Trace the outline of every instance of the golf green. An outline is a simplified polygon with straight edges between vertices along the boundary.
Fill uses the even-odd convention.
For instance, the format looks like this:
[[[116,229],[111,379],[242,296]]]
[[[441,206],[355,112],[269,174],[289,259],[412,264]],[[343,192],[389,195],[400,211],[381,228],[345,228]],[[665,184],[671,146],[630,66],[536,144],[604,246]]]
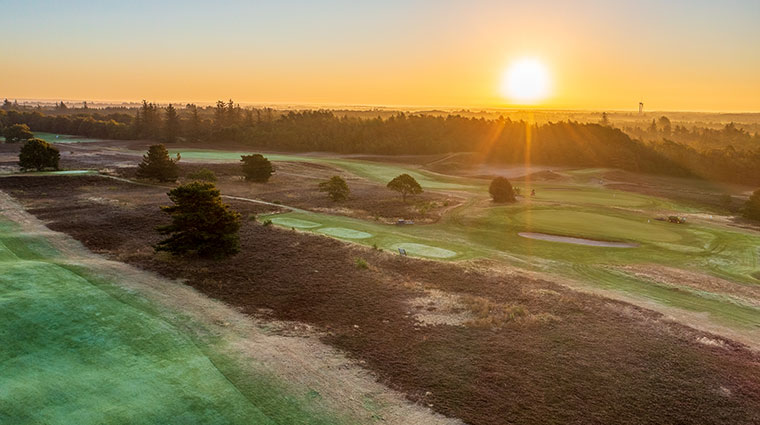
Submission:
[[[330,227],[317,230],[317,232],[331,236],[339,238],[352,239],[362,239],[371,238],[373,235],[370,233],[360,231],[346,228],[338,227]]]
[[[431,258],[448,258],[455,257],[458,253],[447,249],[416,243],[399,243],[391,245],[391,248],[395,250],[401,249],[405,250],[408,254]]]

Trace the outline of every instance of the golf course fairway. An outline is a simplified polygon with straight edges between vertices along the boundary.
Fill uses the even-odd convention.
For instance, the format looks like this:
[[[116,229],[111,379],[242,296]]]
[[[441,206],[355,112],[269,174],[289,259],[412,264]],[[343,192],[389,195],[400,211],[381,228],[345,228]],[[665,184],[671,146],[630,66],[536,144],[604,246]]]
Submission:
[[[74,256],[59,249],[62,235],[17,222],[19,215],[8,215],[8,205],[4,205],[0,219],[0,342],[0,423],[7,424],[221,424],[334,424],[342,421],[311,406],[306,398],[295,396],[272,377],[243,368],[241,362],[222,351],[225,341],[218,337],[201,337],[179,329],[203,328],[203,324],[151,301],[109,279],[114,273],[102,273],[97,258]],[[69,240],[65,245],[77,244]]]

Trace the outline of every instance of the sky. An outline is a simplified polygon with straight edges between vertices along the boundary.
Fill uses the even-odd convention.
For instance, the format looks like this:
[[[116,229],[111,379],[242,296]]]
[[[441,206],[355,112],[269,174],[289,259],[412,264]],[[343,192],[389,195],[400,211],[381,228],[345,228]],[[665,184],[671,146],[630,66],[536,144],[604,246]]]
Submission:
[[[499,90],[508,65],[521,58],[534,58],[546,66],[553,84],[549,96],[532,107],[556,109],[634,110],[642,99],[647,110],[720,111],[760,111],[760,0],[677,0],[451,1],[447,0],[365,1],[191,1],[70,1],[0,0],[0,96],[12,99],[62,99],[102,101],[208,102],[231,98],[240,103],[279,104],[474,107],[521,107]]]

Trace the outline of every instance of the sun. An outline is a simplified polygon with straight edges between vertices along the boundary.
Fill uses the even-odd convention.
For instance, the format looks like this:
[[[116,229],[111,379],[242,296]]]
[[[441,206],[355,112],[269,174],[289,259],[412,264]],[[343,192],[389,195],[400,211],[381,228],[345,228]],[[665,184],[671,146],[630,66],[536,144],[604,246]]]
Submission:
[[[533,58],[522,58],[513,62],[503,74],[501,89],[501,94],[516,103],[521,104],[534,104],[544,99],[549,96],[551,88],[551,79],[547,68],[540,60]]]

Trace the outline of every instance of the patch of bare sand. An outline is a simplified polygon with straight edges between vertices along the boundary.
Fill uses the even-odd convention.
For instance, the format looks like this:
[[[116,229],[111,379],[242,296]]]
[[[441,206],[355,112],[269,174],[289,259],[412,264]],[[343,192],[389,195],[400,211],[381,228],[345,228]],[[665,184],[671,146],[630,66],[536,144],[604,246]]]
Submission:
[[[271,375],[283,381],[294,391],[301,394],[319,394],[319,404],[328,409],[350,417],[357,423],[420,424],[461,424],[459,420],[444,417],[427,408],[408,402],[401,393],[391,390],[377,382],[374,376],[340,352],[320,342],[317,333],[305,324],[277,323],[247,316],[224,304],[206,297],[180,282],[168,280],[125,264],[108,260],[89,251],[76,241],[66,235],[47,229],[43,223],[28,213],[5,192],[0,191],[0,214],[20,225],[26,231],[46,235],[51,244],[61,252],[61,258],[56,260],[68,264],[84,266],[111,282],[118,282],[120,286],[151,301],[164,308],[164,316],[168,322],[184,331],[201,337],[212,335],[222,338],[229,343],[220,348],[225,354],[245,360],[244,367]]]
[[[727,295],[747,304],[760,307],[760,285],[752,285],[739,283],[700,273],[654,264],[625,265],[618,268],[637,277],[646,279],[674,287],[683,286],[702,291],[718,294]]]
[[[464,304],[459,296],[434,289],[426,289],[424,295],[410,300],[411,313],[417,321],[424,325],[443,325],[462,326],[466,323],[474,319],[474,317],[471,312]]]

